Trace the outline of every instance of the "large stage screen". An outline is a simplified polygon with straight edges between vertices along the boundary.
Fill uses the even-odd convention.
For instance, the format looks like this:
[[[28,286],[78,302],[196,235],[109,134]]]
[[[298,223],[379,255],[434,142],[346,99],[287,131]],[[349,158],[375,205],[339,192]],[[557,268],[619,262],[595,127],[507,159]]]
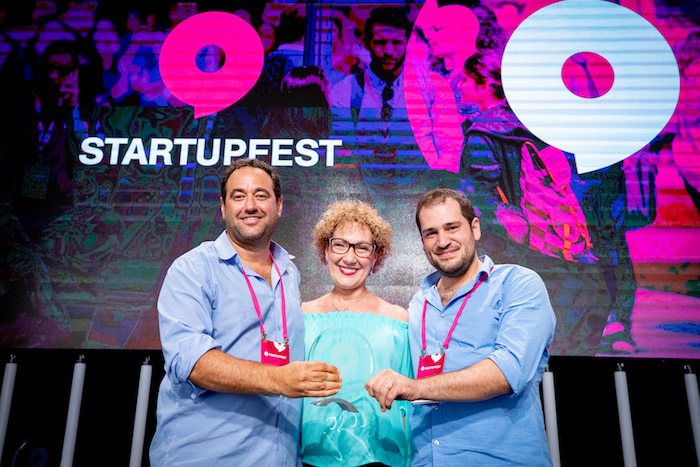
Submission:
[[[349,199],[370,202],[394,228],[394,252],[367,283],[372,293],[406,308],[422,277],[431,272],[413,216],[421,194],[438,186],[462,190],[476,204],[483,232],[479,251],[499,262],[517,263],[536,270],[546,282],[558,320],[552,355],[700,358],[700,31],[698,3],[666,0],[490,0],[453,2],[430,0],[423,2],[155,2],[17,2],[0,7],[0,108],[0,347],[13,348],[159,349],[156,301],[166,271],[176,257],[222,232],[219,177],[236,158],[258,158],[275,165],[283,181],[284,213],[273,238],[297,258],[303,301],[328,293],[333,282],[312,248],[311,230],[330,202]]]

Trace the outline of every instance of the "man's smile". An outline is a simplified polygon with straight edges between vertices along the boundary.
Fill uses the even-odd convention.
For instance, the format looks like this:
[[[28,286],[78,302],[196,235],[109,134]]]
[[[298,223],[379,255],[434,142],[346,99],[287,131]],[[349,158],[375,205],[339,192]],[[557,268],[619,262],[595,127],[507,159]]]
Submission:
[[[459,252],[459,248],[450,248],[450,249],[439,251],[435,251],[434,253],[438,258],[443,259],[448,259],[454,257]]]
[[[241,222],[248,224],[253,224],[258,222],[264,216],[259,215],[255,215],[257,216],[246,216],[241,218]]]

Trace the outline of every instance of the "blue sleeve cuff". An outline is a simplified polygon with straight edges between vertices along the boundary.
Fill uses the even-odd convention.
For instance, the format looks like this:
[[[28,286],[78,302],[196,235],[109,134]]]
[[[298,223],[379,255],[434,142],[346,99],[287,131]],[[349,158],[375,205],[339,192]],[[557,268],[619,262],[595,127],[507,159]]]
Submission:
[[[198,334],[187,340],[179,343],[179,351],[174,357],[171,364],[171,370],[167,373],[174,385],[181,385],[186,383],[190,386],[191,392],[190,397],[195,398],[207,391],[197,386],[189,380],[189,376],[196,362],[207,352],[212,349],[221,350],[221,346],[217,341],[207,334]]]
[[[526,381],[524,381],[522,371],[514,356],[510,352],[505,349],[498,349],[486,357],[495,363],[504,375],[514,395],[519,394],[526,386]]]
[[[520,394],[537,375],[540,368],[548,357],[547,349],[553,337],[556,319],[550,304],[546,288],[541,278],[533,271],[523,268],[517,268],[506,283],[509,292],[505,298],[504,311],[495,344],[495,350],[488,356],[501,370],[515,395]]]

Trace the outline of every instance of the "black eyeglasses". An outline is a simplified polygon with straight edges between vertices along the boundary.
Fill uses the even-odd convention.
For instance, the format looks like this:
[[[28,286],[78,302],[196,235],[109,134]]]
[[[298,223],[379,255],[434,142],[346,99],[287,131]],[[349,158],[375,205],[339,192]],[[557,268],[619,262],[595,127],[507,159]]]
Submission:
[[[336,254],[342,255],[348,252],[351,246],[358,257],[365,258],[370,257],[376,248],[376,245],[368,242],[359,242],[352,244],[341,238],[331,238],[329,241],[329,245],[332,252]]]

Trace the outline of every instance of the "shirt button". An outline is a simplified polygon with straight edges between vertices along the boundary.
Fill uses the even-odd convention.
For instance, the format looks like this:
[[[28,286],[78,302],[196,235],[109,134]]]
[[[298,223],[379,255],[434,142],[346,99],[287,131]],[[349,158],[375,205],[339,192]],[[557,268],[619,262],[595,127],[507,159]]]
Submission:
[[[439,406],[438,405],[434,405],[433,408],[434,411],[438,411],[439,410]]]
[[[445,314],[443,313],[441,313],[440,316],[441,318],[445,318]]]
[[[439,441],[440,440],[434,440],[434,443],[436,446],[440,444]]]

